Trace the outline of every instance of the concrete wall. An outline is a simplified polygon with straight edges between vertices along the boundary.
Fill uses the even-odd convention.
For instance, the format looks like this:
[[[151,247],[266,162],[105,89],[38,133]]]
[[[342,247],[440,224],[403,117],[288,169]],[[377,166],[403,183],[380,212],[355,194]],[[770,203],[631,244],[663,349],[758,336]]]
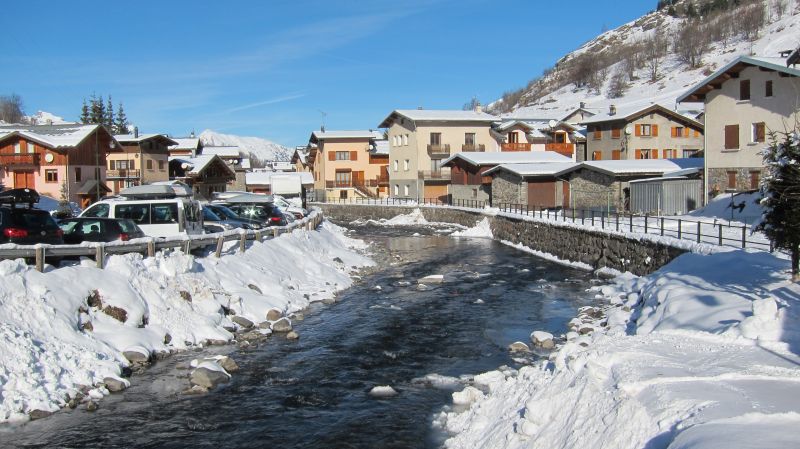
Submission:
[[[456,223],[465,226],[471,227],[484,218],[488,218],[495,239],[520,243],[532,249],[551,254],[565,260],[583,262],[595,268],[607,267],[640,275],[651,273],[686,251],[662,244],[628,239],[624,237],[583,229],[559,226],[499,216],[486,216],[479,213],[449,208],[424,207],[419,208],[428,221]],[[342,205],[334,204],[318,204],[329,219],[346,223],[358,219],[387,219],[412,212],[415,208],[398,206]]]

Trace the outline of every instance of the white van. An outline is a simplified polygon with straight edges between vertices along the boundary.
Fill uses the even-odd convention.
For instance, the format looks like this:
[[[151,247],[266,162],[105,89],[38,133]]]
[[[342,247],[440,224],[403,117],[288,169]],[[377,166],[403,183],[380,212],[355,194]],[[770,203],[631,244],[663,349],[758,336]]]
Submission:
[[[162,199],[137,198],[132,194],[124,197],[102,200],[92,205],[81,213],[80,217],[96,217],[129,219],[134,221],[143,231],[147,236],[158,237],[169,237],[183,235],[196,235],[203,234],[203,226],[202,215],[199,202],[187,197],[161,198]]]

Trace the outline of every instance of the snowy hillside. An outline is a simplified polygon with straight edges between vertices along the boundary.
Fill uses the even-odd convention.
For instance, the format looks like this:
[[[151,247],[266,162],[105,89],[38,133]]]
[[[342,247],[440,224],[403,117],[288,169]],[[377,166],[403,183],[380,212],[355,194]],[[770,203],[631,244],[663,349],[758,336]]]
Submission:
[[[199,137],[204,146],[238,146],[246,152],[261,160],[278,161],[289,161],[293,151],[287,147],[281,145],[262,138],[254,137],[245,137],[227,134],[218,133],[211,130],[204,130]]]
[[[34,114],[30,116],[25,117],[28,122],[33,124],[40,125],[55,124],[53,125],[64,124],[71,124],[76,122],[65,121],[62,117],[56,115],[49,112],[39,110]]]
[[[633,108],[658,103],[676,110],[675,99],[711,73],[739,55],[778,57],[780,51],[796,49],[800,44],[800,0],[782,0],[786,10],[776,12],[776,0],[764,0],[764,23],[753,40],[747,39],[737,28],[736,11],[731,12],[730,36],[722,40],[708,43],[706,49],[699,54],[701,61],[694,69],[681,57],[676,38],[689,19],[682,17],[672,17],[664,10],[651,13],[600,35],[564,57],[540,79],[531,81],[525,89],[508,93],[501,99],[489,105],[490,110],[505,115],[523,117],[562,118],[583,103],[590,112],[606,111],[611,103],[620,108]],[[646,54],[635,63],[626,60],[625,52],[638,45],[642,49],[655,34],[662,36],[665,53],[659,62],[657,79],[653,83]],[[588,55],[592,58],[603,56],[612,65],[598,68],[597,62],[592,68],[598,74],[593,83],[564,82],[580,76],[576,74],[583,67],[573,63]],[[621,95],[613,95],[614,74],[624,74],[626,87]],[[698,108],[702,105],[682,104],[676,109],[685,110]],[[706,29],[713,25],[709,22],[700,23],[701,34],[707,35]],[[626,65],[636,64],[634,69],[628,69]]]

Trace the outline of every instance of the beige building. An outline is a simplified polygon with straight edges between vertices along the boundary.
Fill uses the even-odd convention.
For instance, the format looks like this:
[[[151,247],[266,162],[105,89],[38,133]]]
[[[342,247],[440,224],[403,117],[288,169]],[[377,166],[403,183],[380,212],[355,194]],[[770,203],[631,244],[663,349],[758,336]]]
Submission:
[[[117,194],[123,189],[131,186],[147,184],[160,181],[167,181],[169,177],[168,169],[169,147],[178,143],[162,134],[140,134],[136,130],[134,134],[120,135],[114,136],[121,145],[123,151],[118,153],[110,153],[107,158],[107,181],[112,193]]]
[[[442,160],[460,152],[495,152],[500,150],[499,142],[493,134],[492,123],[499,120],[499,118],[481,111],[445,110],[396,110],[383,120],[379,127],[388,129],[390,197],[446,199],[450,180],[450,169],[442,167]]]
[[[705,167],[707,183],[706,194],[715,195],[720,192],[749,190],[758,188],[763,169],[763,160],[759,152],[769,144],[770,132],[784,132],[796,129],[800,104],[800,70],[788,66],[784,58],[761,58],[741,56],[726,65],[692,88],[677,100],[681,102],[692,102],[703,101],[705,105]]]
[[[583,122],[586,127],[586,150],[578,153],[577,161],[606,160],[661,159],[675,159],[701,156],[703,148],[703,124],[695,120],[657,104],[646,107],[622,110],[612,105],[606,113],[596,115]]]
[[[312,133],[309,140],[306,164],[310,167],[314,177],[314,200],[321,201],[356,198],[384,197],[388,191],[388,180],[387,174],[388,156],[377,151],[375,143],[384,140],[382,133],[370,130],[342,131],[329,131],[321,130]]]
[[[494,135],[499,142],[501,151],[549,151],[558,153],[575,161],[577,151],[581,151],[585,143],[585,137],[579,132],[579,128],[568,123],[556,120],[512,118],[504,120],[493,127]]]

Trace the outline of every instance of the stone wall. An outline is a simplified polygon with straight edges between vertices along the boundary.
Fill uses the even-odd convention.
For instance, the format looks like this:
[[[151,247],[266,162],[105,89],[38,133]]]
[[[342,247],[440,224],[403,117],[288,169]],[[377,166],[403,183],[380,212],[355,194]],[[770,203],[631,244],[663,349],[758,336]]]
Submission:
[[[527,204],[527,184],[521,187],[522,180],[518,175],[502,170],[497,172],[493,178],[492,185],[493,203]]]
[[[453,201],[460,200],[473,200],[489,202],[491,198],[491,187],[484,185],[468,185],[450,184],[449,186],[451,198]]]
[[[751,190],[751,172],[759,172],[759,178],[763,177],[764,173],[763,167],[749,167],[747,168],[708,168],[708,174],[709,180],[708,184],[709,188],[709,192],[713,192],[720,193],[724,193],[728,188],[728,172],[736,172],[736,191],[742,191]]]
[[[611,176],[593,170],[583,169],[578,169],[570,175],[570,199],[571,207],[578,209],[605,209],[610,201],[612,208],[622,206],[619,196],[621,191],[621,184]]]
[[[561,259],[585,263],[596,269],[606,267],[641,275],[645,275],[651,273],[686,251],[660,243],[628,239],[622,236],[579,228],[556,225],[500,216],[488,216],[480,213],[452,208],[434,207],[420,207],[427,221],[455,223],[464,226],[471,227],[484,218],[488,218],[495,238],[521,244],[538,251],[551,254]],[[329,204],[317,204],[323,209],[325,216],[332,220],[345,223],[358,219],[389,219],[401,214],[408,214],[417,208],[402,206],[384,206]]]

